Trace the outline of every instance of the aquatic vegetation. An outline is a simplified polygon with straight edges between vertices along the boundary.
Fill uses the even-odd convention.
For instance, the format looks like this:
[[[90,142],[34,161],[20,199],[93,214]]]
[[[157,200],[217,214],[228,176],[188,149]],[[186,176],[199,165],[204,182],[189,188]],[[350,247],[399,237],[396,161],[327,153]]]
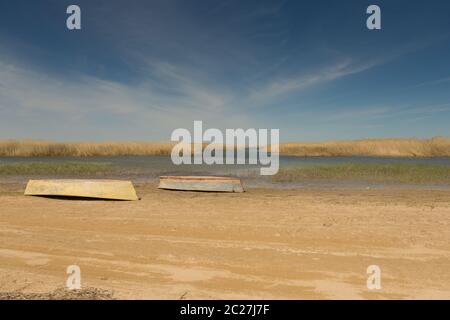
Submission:
[[[87,162],[65,161],[63,162],[28,162],[0,163],[0,175],[16,175],[39,174],[72,175],[81,175],[104,174],[110,173],[114,171],[113,167],[110,163],[104,162]]]
[[[342,163],[344,164],[324,165],[311,165],[280,170],[278,174],[273,177],[274,181],[283,182],[295,182],[319,180],[353,180],[379,182],[423,183],[450,183],[450,166],[430,164],[405,164],[407,163],[393,164],[359,163]]]

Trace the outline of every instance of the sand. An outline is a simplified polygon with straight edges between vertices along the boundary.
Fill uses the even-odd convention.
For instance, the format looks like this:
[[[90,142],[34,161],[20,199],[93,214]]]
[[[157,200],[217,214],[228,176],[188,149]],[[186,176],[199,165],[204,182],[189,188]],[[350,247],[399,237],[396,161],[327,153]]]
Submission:
[[[156,189],[152,183],[136,187],[142,201],[132,202],[66,200],[22,196],[23,185],[1,184],[0,189],[0,297],[47,296],[65,286],[67,266],[75,264],[81,268],[81,286],[112,292],[115,299],[435,299],[450,299],[450,191],[391,188],[376,190],[350,189],[251,189],[243,194],[222,194],[166,191]],[[378,265],[381,269],[381,290],[369,290],[366,285],[368,265]]]

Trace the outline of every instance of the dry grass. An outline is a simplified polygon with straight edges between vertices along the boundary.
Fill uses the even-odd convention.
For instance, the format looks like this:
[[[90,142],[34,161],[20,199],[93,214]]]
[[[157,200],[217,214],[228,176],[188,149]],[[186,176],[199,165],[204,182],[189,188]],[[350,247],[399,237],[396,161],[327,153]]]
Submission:
[[[173,146],[173,143],[145,142],[71,142],[63,143],[47,141],[27,140],[18,141],[14,140],[7,140],[5,141],[0,141],[0,156],[11,156],[28,157],[47,156],[51,157],[56,156],[75,156],[79,157],[96,156],[115,156],[138,155],[169,155]]]
[[[332,141],[313,143],[302,142],[286,143],[280,145],[280,153],[284,155],[311,157],[348,156],[376,156],[399,157],[450,157],[450,138],[442,137],[436,137],[431,139],[374,139],[339,141]]]
[[[318,142],[314,143],[302,142],[285,143],[280,145],[280,154],[287,155],[309,157],[352,156],[380,156],[403,157],[450,157],[450,138],[442,137],[436,137],[431,139],[374,139]],[[5,140],[0,142],[0,156],[21,156],[25,157],[42,156],[114,156],[137,155],[170,155],[174,143],[154,142],[70,142],[64,143],[47,141],[27,140]]]

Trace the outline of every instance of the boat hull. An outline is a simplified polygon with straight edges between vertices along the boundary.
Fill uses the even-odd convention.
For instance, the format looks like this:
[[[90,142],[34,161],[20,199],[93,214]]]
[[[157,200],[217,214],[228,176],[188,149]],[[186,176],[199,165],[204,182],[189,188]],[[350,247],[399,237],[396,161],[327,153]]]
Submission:
[[[244,190],[241,182],[239,178],[223,177],[195,176],[161,176],[158,188],[170,190],[191,191],[218,192],[244,192]]]
[[[44,196],[67,197],[91,198],[113,200],[123,200],[134,201],[139,199],[133,185],[130,181],[112,180],[92,180],[72,179],[68,180],[63,179],[59,180],[30,180],[28,183],[24,194],[28,196]]]

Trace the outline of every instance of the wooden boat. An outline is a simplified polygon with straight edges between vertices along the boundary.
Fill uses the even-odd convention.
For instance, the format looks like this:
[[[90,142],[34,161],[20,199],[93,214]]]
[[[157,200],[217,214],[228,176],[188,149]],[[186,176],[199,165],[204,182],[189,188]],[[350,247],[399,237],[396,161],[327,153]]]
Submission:
[[[138,200],[138,198],[132,182],[128,181],[112,180],[87,180],[77,179],[65,180],[30,180],[28,183],[24,194],[30,196],[45,196],[68,197],[92,198],[114,200],[127,200],[131,201]]]
[[[244,192],[240,179],[232,177],[204,176],[161,176],[158,188],[172,190],[195,191],[220,192]]]

